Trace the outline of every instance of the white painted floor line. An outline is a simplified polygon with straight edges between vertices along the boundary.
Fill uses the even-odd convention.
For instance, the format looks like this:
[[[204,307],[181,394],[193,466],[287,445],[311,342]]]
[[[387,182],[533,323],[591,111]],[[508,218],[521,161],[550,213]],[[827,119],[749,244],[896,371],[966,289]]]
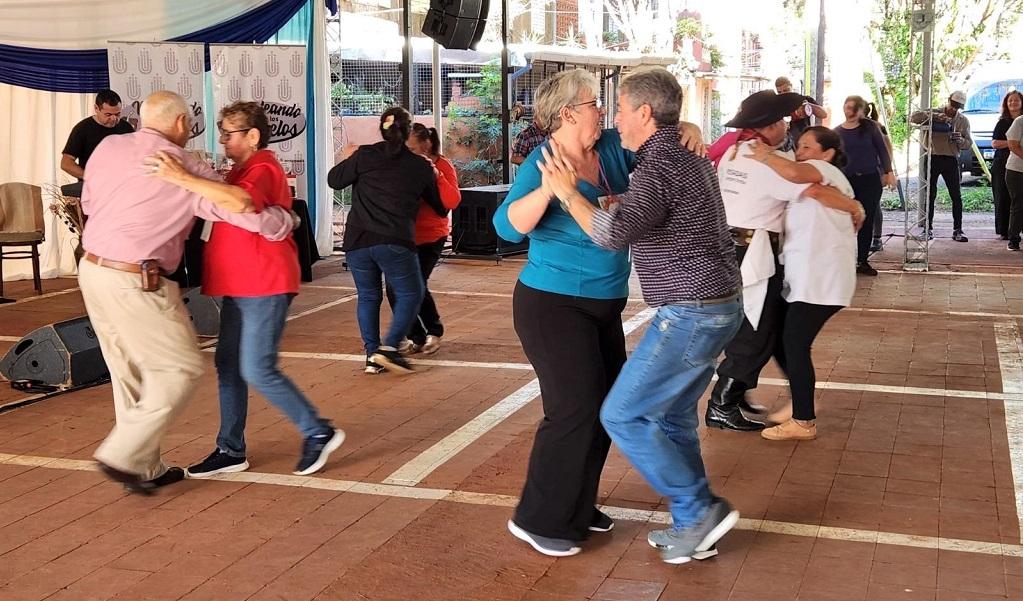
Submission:
[[[477,362],[450,360],[419,359],[414,357],[409,357],[409,362],[415,365],[445,367],[465,367],[487,369],[500,369],[532,371],[532,366],[528,363],[494,362]],[[361,355],[330,353],[316,353],[283,351],[278,353],[280,357],[292,358],[315,359],[341,361],[362,362],[366,361],[366,355]]]
[[[988,400],[1000,400],[1012,403],[1023,403],[1023,393],[995,392],[916,387],[866,384],[824,381],[818,381],[815,389],[824,390],[840,390],[912,395],[958,398],[970,398]],[[759,384],[779,386],[789,386],[787,379],[771,378],[760,378]]]
[[[900,309],[880,308],[846,307],[843,312],[855,311],[871,313],[883,313],[900,314],[925,315],[967,317],[977,317],[999,319],[1023,319],[1023,314],[1013,314],[982,312],[954,311],[932,311]]]
[[[994,329],[1003,389],[1006,393],[1023,394],[1023,344],[1016,321],[995,322]],[[1009,451],[1014,487],[1017,517],[1021,525],[1021,542],[1023,542],[1023,404],[1006,402],[1004,407]]]
[[[512,298],[514,294],[508,293],[476,292],[470,291],[459,291],[437,290],[430,289],[430,293],[436,295],[446,295],[470,297]],[[346,291],[355,291],[356,287],[348,286],[326,285],[303,285],[302,288]],[[643,302],[642,297],[630,297],[627,302]]]
[[[313,314],[338,305],[350,302],[356,299],[357,295],[352,294],[311,308],[288,316],[286,321],[290,321]]]
[[[891,270],[878,270],[880,273],[891,274],[926,275],[949,276],[993,277],[1004,278],[1018,278],[1023,277],[1023,273],[1008,273],[986,272],[967,272],[945,271],[913,271]]]
[[[534,379],[516,391],[433,445],[388,476],[383,482],[389,484],[408,486],[415,486],[435,470],[527,404],[539,396],[540,392],[538,380]],[[628,320],[623,325],[623,331],[628,335],[645,323],[656,313],[656,309],[646,308]]]
[[[7,342],[17,342],[21,340],[21,337],[9,336],[0,336],[0,341]]]
[[[0,306],[1,307],[9,307],[21,304],[68,294],[79,291],[79,287],[73,287],[67,289],[56,291],[35,296],[31,296],[16,300],[14,303],[6,303]]]
[[[877,544],[956,551],[986,555],[1023,557],[1023,546],[993,542],[943,538],[808,524],[744,518],[739,520],[736,529],[809,538],[873,543]],[[335,491],[371,495],[511,508],[516,505],[518,497],[488,493],[427,488],[332,479],[315,476],[300,476],[252,472],[217,475],[212,480]],[[90,461],[7,454],[0,453],[0,464],[78,471],[95,471],[95,463]],[[668,512],[606,506],[600,508],[614,519],[643,522],[655,525],[671,523]]]

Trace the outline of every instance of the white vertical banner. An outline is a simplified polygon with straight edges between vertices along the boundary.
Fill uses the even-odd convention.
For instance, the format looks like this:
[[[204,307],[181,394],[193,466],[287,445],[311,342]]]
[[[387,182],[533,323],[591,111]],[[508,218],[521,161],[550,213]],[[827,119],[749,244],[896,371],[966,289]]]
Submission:
[[[210,44],[212,72],[213,102],[216,110],[238,101],[255,101],[261,104],[270,120],[270,146],[286,171],[296,176],[297,197],[307,199],[306,94],[307,77],[306,50],[305,45],[230,45]]]
[[[122,97],[122,115],[137,128],[139,121],[139,109],[144,98],[155,91],[168,90],[180,94],[192,110],[192,130],[187,147],[191,150],[206,150],[205,83],[204,43],[154,42],[109,42],[107,51],[110,80],[110,88]]]

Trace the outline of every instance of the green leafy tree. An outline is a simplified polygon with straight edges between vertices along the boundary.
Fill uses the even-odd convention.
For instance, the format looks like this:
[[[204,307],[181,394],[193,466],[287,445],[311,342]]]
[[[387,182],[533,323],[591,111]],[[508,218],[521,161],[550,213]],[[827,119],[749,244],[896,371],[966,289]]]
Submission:
[[[472,159],[454,159],[461,186],[486,185],[500,182],[502,174],[502,139],[500,63],[496,59],[481,67],[480,78],[467,81],[466,91],[476,99],[475,106],[467,107],[454,104],[449,105],[448,115],[451,122],[447,134],[449,142],[468,148],[473,154]],[[522,123],[512,123],[509,135],[514,136],[525,127]]]

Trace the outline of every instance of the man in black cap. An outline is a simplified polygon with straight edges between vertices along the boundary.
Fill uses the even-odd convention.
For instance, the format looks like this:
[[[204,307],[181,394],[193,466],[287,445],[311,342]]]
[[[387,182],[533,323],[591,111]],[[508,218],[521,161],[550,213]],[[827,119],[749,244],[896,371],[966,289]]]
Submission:
[[[764,407],[751,405],[745,398],[745,392],[757,386],[760,372],[776,351],[776,339],[783,326],[786,306],[782,297],[783,271],[778,259],[787,203],[805,195],[837,209],[858,208],[854,218],[862,223],[862,208],[831,188],[823,185],[790,182],[762,163],[749,156],[748,145],[754,140],[777,149],[786,140],[788,128],[785,118],[804,103],[803,96],[793,93],[777,94],[770,89],[752,94],[742,102],[738,114],[725,126],[741,129],[736,146],[726,150],[718,167],[718,176],[727,219],[735,246],[743,282],[744,320],[738,332],[725,349],[725,359],[717,368],[718,381],[712,393],[705,418],[706,426],[743,431],[762,430],[765,424],[750,419],[743,413],[763,413]],[[775,151],[793,161],[793,152]],[[784,356],[778,358],[784,370]]]

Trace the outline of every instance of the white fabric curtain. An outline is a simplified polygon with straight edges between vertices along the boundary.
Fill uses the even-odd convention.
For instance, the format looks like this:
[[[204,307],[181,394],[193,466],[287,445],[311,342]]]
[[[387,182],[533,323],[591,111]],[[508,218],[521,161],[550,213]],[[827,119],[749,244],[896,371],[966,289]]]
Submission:
[[[61,152],[73,125],[90,114],[94,95],[84,94],[53,93],[0,84],[0,179],[0,183],[23,182],[35,185],[72,183],[75,179],[59,170]],[[50,278],[76,274],[73,252],[75,237],[62,222],[48,210],[49,199],[43,192],[46,243],[40,246],[42,278]],[[30,259],[4,261],[4,280],[31,279],[32,271]]]
[[[235,0],[227,1],[193,0],[4,0],[0,5],[0,44],[51,49],[79,50],[105,48],[108,41],[155,41],[166,40],[204,29],[211,24],[227,21],[268,3],[271,0]]]
[[[316,139],[316,150],[310,172],[317,183],[317,198],[309,200],[315,203],[317,215],[315,237],[320,256],[330,256],[333,251],[333,191],[327,184],[327,173],[335,164],[330,93],[330,70],[326,40],[326,11],[324,1],[313,0],[313,22],[311,43],[313,48],[312,65],[314,84]]]

